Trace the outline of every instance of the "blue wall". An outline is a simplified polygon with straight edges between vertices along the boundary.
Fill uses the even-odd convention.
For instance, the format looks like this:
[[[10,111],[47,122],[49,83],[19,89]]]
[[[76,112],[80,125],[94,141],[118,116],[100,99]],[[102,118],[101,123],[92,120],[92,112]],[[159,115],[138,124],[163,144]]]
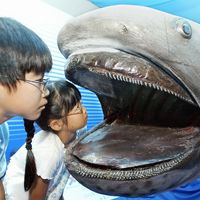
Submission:
[[[138,5],[150,7],[167,12],[173,14],[187,18],[199,23],[200,23],[200,1],[198,0],[89,0],[97,6],[99,7],[103,7],[113,5],[125,4],[132,5]]]

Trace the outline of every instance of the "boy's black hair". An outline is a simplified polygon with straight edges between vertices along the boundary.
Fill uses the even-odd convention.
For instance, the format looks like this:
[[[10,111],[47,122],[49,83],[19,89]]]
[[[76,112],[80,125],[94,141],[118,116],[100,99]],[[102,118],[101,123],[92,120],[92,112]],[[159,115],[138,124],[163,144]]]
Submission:
[[[49,125],[50,118],[51,119],[60,119],[66,116],[74,107],[81,99],[81,95],[78,89],[71,83],[65,80],[57,80],[59,81],[54,81],[50,82],[47,84],[47,88],[49,91],[49,95],[47,98],[48,103],[46,105],[39,118],[36,122],[40,127],[42,129],[46,131],[50,131],[54,132]],[[26,143],[27,154],[25,170],[24,187],[25,191],[28,191],[31,187],[33,183],[37,173],[35,161],[34,156],[31,150],[32,150],[32,144],[31,146],[32,139],[34,135],[35,130],[34,128],[33,121],[27,120],[24,119],[24,123],[27,134],[27,138]]]
[[[52,66],[52,59],[50,51],[47,46],[38,35],[28,28],[19,22],[13,19],[5,17],[0,17],[0,84],[4,85],[10,90],[16,88],[16,84],[19,79],[25,80],[25,73],[33,72],[38,75],[40,74],[44,75],[45,72],[49,72]]]

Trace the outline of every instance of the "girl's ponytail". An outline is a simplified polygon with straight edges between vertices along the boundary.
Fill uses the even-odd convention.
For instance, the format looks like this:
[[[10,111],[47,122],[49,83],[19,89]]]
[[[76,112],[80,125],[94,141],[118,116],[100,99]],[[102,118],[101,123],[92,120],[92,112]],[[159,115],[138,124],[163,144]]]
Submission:
[[[33,183],[36,176],[36,168],[35,159],[32,150],[32,146],[31,141],[32,143],[32,138],[34,137],[35,129],[34,125],[34,121],[29,120],[25,119],[24,120],[24,126],[27,133],[26,146],[25,146],[27,150],[26,162],[25,169],[24,183],[24,187],[25,191],[28,191],[31,187]]]

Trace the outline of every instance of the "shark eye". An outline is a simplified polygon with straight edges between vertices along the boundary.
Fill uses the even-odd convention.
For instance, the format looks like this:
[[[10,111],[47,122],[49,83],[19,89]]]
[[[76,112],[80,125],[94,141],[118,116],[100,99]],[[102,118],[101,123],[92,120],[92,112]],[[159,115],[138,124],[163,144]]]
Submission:
[[[190,23],[182,19],[179,19],[179,21],[178,19],[176,23],[177,27],[177,31],[185,38],[190,39],[192,36],[192,28],[190,24],[188,24]]]

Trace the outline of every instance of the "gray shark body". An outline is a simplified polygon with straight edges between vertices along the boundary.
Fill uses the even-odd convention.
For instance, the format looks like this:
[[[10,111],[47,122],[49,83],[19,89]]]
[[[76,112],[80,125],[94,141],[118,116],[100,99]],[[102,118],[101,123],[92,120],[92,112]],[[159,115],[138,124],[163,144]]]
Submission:
[[[71,20],[63,27],[58,36],[58,46],[61,52],[67,59],[65,74],[67,79],[96,93],[101,103],[105,120],[99,125],[82,137],[67,147],[66,164],[71,174],[83,185],[96,192],[111,195],[137,197],[157,193],[175,188],[200,176],[200,150],[199,146],[200,140],[200,48],[200,25],[194,22],[150,8],[137,6],[111,6],[87,13]]]

